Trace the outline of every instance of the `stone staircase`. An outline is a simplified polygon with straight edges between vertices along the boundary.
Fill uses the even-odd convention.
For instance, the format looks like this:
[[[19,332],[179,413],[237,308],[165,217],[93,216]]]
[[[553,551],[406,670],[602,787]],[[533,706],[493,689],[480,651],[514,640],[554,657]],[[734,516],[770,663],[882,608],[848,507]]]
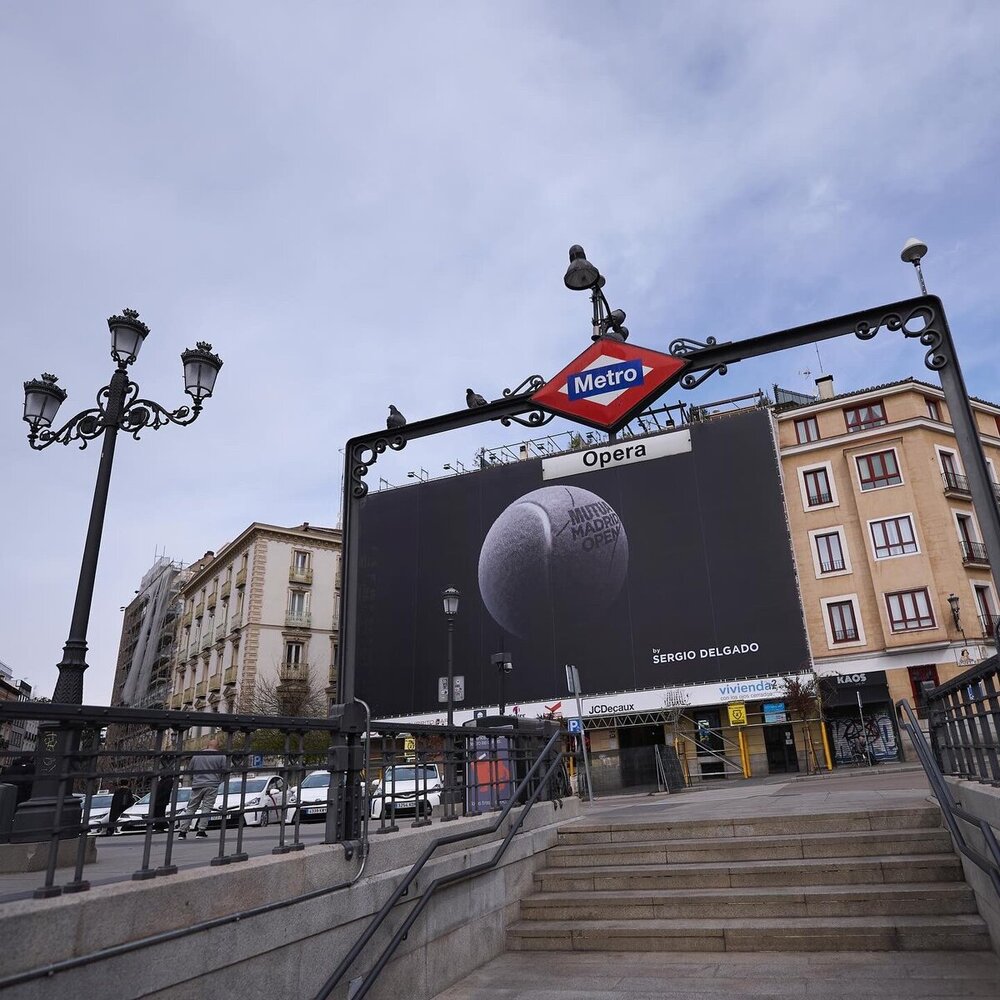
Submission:
[[[508,928],[509,950],[678,952],[990,950],[990,939],[936,806],[801,816],[665,822],[575,823],[560,831],[558,844],[546,853],[545,866],[535,874],[536,893],[521,900],[520,918]]]

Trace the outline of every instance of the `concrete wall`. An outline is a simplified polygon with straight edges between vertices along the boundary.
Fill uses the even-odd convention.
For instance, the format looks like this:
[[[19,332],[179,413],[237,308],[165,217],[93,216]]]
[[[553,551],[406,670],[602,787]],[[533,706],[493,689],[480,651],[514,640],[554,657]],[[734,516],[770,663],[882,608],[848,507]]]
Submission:
[[[1000,837],[1000,789],[978,783],[947,777],[947,781],[958,803],[969,812],[986,820]],[[988,926],[995,951],[1000,955],[1000,899],[989,878],[974,862],[962,857],[966,880],[975,893],[980,914]],[[968,845],[990,858],[984,838],[977,826],[959,820]]]
[[[484,817],[375,837],[364,876],[351,888],[255,917],[6,989],[3,1000],[43,1000],[54,995],[183,1000],[213,996],[261,998],[313,996],[428,843],[439,836],[490,824]],[[81,895],[7,904],[0,911],[0,975],[7,975],[299,894],[352,877],[358,861],[345,861],[341,847],[312,847],[296,854],[261,858],[228,868],[203,868],[152,881],[99,887]],[[503,951],[506,927],[517,915],[519,898],[532,890],[534,871],[541,866],[544,851],[555,843],[557,825],[579,816],[579,800],[568,799],[561,810],[546,802],[535,807],[496,870],[436,893],[369,997],[415,1000],[431,997]],[[493,855],[499,834],[441,850],[425,868],[406,901],[401,902],[333,996],[346,999],[349,979],[367,971],[427,885],[437,876],[477,864]]]

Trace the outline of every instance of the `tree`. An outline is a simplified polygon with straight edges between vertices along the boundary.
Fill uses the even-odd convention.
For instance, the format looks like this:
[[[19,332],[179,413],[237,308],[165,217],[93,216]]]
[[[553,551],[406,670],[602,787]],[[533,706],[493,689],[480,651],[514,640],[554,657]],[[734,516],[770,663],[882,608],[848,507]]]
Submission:
[[[817,773],[820,769],[810,729],[810,721],[820,717],[820,703],[818,683],[815,675],[811,675],[808,679],[804,681],[797,677],[785,677],[783,697],[792,721],[797,715],[802,723],[807,769],[807,774]]]
[[[240,711],[257,715],[302,718],[325,718],[327,714],[327,699],[325,693],[313,683],[311,668],[307,663],[297,667],[279,666],[276,681],[258,677],[253,689],[242,700]],[[249,752],[271,755],[284,755],[286,751],[286,734],[276,729],[258,729],[251,734],[245,749]],[[305,732],[301,749],[307,754],[304,763],[324,764],[330,740],[329,733],[318,731]],[[299,753],[299,738],[293,734],[287,746],[293,754]]]

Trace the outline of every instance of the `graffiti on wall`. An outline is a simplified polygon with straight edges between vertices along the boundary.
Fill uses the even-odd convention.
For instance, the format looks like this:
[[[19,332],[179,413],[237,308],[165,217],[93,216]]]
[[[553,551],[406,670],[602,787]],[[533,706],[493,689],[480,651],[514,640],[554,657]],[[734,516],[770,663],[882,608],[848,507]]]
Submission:
[[[854,746],[859,743],[862,748],[867,744],[869,754],[874,762],[898,759],[898,749],[894,727],[889,710],[884,708],[868,709],[864,715],[864,726],[859,715],[847,716],[834,716],[829,719],[829,729],[832,740],[835,764],[839,766],[854,763]]]

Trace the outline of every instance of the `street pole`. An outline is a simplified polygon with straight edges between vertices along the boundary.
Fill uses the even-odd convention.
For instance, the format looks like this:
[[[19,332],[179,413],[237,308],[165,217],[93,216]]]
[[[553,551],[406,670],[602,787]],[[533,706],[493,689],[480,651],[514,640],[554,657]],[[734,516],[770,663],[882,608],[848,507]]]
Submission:
[[[861,737],[864,743],[866,758],[868,762],[868,766],[872,767],[872,757],[866,732],[860,691],[856,692],[859,711],[859,715],[861,728]]]
[[[579,675],[577,668],[572,665],[566,665],[566,673],[569,689],[576,699],[577,715],[580,729],[579,733],[584,762],[584,767],[588,793],[588,800],[593,803],[593,794],[589,761],[589,757],[587,749],[581,698]]]
[[[447,717],[447,723],[448,727],[454,726],[453,713],[454,694],[453,689],[453,649],[454,615],[448,615],[447,644],[448,676]]]

